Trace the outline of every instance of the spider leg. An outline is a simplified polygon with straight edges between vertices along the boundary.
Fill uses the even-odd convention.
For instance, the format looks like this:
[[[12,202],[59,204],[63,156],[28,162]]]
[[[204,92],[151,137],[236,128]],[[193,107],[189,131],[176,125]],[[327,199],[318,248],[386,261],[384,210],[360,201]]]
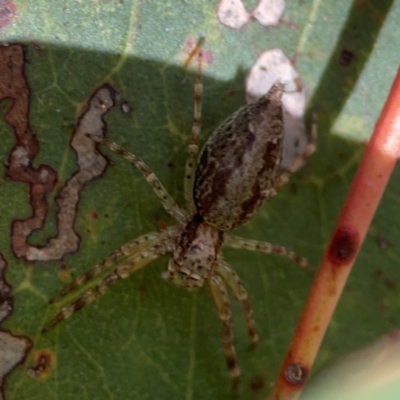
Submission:
[[[227,282],[229,286],[235,294],[238,299],[242,304],[243,308],[243,313],[246,323],[248,334],[253,344],[257,344],[259,337],[253,317],[253,311],[250,300],[249,300],[247,291],[242,282],[240,278],[234,269],[227,263],[222,259],[218,264],[216,269],[219,275]]]
[[[193,188],[195,173],[197,165],[197,160],[196,160],[199,149],[199,138],[201,131],[201,122],[202,100],[203,91],[202,74],[202,57],[201,48],[204,43],[204,38],[201,38],[196,47],[198,54],[198,64],[196,81],[194,87],[194,115],[190,142],[188,146],[186,163],[185,167],[184,190],[184,194],[187,206],[189,212],[195,212],[195,207],[193,199]]]
[[[92,280],[93,278],[102,273],[114,265],[117,260],[123,257],[127,257],[136,253],[145,247],[151,247],[160,242],[160,234],[155,232],[151,232],[141,236],[125,244],[105,258],[106,259],[78,277],[72,282],[50,301],[51,304],[58,301],[74,290],[84,285]]]
[[[142,172],[145,178],[150,185],[157,196],[161,201],[162,204],[166,211],[170,214],[179,222],[187,216],[187,212],[183,209],[179,207],[175,201],[171,196],[152,170],[137,156],[127,151],[115,143],[107,139],[90,134],[87,134],[92,140],[106,146],[115,153],[119,154],[135,166],[138,170]]]
[[[272,195],[276,194],[276,191],[280,190],[289,180],[292,174],[297,171],[299,167],[301,167],[308,158],[316,151],[317,147],[317,130],[316,115],[314,112],[311,130],[311,140],[304,151],[300,156],[295,159],[291,166],[286,169],[278,178],[275,184],[275,193],[271,193]]]
[[[237,357],[235,348],[233,342],[234,335],[233,330],[233,325],[231,317],[231,312],[230,303],[226,287],[222,279],[217,275],[212,275],[208,281],[209,282],[210,288],[218,313],[220,319],[222,323],[222,341],[227,365],[232,378],[233,387],[236,389],[239,383],[241,371],[237,361]]]
[[[65,306],[41,332],[45,333],[62,321],[92,302],[105,293],[111,285],[122,279],[126,278],[141,268],[142,268],[159,257],[160,255],[164,254],[164,251],[160,251],[160,247],[149,247],[151,248],[146,248],[126,260],[116,268],[102,280],[93,288],[84,293],[83,295],[73,302]]]
[[[257,251],[268,254],[275,254],[283,256],[292,260],[296,262],[300,266],[308,270],[312,270],[312,269],[307,259],[286,248],[282,246],[273,244],[269,242],[253,240],[240,237],[232,235],[225,235],[224,246],[241,249],[246,249],[252,251]]]

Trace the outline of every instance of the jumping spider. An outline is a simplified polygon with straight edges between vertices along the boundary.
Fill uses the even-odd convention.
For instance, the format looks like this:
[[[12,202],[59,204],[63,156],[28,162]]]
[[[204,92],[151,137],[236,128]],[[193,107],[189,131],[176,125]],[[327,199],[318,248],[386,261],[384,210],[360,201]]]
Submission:
[[[178,224],[161,231],[148,233],[129,242],[111,254],[102,262],[76,279],[52,301],[59,300],[72,291],[91,281],[94,277],[113,267],[118,261],[124,260],[92,289],[62,309],[46,328],[45,331],[67,318],[105,293],[110,286],[120,280],[128,277],[136,271],[163,255],[170,255],[167,271],[163,273],[162,277],[188,289],[200,288],[207,280],[222,326],[222,340],[227,364],[235,387],[239,383],[240,372],[233,340],[233,328],[229,298],[224,280],[241,303],[250,339],[255,345],[259,338],[253,317],[253,311],[245,287],[237,274],[223,258],[222,246],[277,254],[290,258],[302,267],[308,267],[307,260],[281,246],[231,235],[225,233],[249,221],[266,200],[274,196],[280,188],[286,184],[290,176],[316,150],[316,133],[313,129],[312,142],[287,170],[279,174],[283,148],[282,95],[284,91],[284,84],[275,83],[269,92],[253,103],[243,106],[224,121],[208,139],[197,162],[198,146],[201,127],[201,104],[203,89],[201,77],[201,51],[199,51],[197,74],[194,90],[194,118],[185,169],[184,190],[187,210],[179,207],[150,168],[140,159],[114,143],[98,136],[88,135],[88,139],[106,146],[113,151],[121,155],[141,171],[166,210],[177,220]]]

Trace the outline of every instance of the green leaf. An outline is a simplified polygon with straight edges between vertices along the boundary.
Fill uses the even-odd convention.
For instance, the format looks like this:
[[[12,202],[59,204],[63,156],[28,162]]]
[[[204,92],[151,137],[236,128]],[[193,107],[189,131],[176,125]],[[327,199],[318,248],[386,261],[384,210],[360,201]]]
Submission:
[[[204,70],[203,129],[202,142],[223,119],[243,104],[245,75],[262,51],[280,47],[288,57],[296,56],[296,67],[310,96],[309,108],[319,112],[319,149],[309,162],[276,197],[266,204],[254,219],[236,231],[238,235],[283,245],[306,257],[317,266],[353,176],[398,67],[397,39],[399,34],[400,3],[387,0],[288,2],[282,23],[277,28],[264,28],[254,19],[238,32],[230,29],[218,22],[215,2],[195,1],[39,1],[16,1],[16,17],[0,33],[2,41],[26,44],[25,74],[31,91],[29,123],[40,144],[33,166],[47,165],[57,172],[57,184],[46,197],[49,207],[44,227],[28,237],[30,245],[45,246],[58,231],[56,196],[77,170],[76,154],[69,143],[76,123],[93,92],[107,82],[119,92],[118,104],[106,114],[107,137],[144,159],[179,203],[183,204],[183,176],[186,148],[193,118],[194,68],[182,68],[188,54],[188,42],[204,36],[213,61]],[[111,161],[103,175],[86,185],[79,196],[74,227],[80,238],[79,250],[58,262],[29,262],[15,256],[11,243],[12,222],[31,216],[29,185],[6,178],[7,163],[3,165],[1,185],[1,252],[8,263],[6,278],[14,291],[14,310],[1,328],[30,338],[34,345],[26,360],[7,377],[4,398],[16,400],[31,399],[221,399],[231,396],[231,384],[221,345],[221,327],[207,286],[193,293],[164,282],[160,277],[169,261],[164,257],[111,288],[106,294],[43,336],[40,331],[58,310],[47,302],[67,285],[60,273],[64,268],[76,278],[130,239],[173,223],[139,172],[117,155],[101,149]],[[251,351],[239,303],[232,298],[237,353],[243,376],[238,399],[264,398],[272,386],[312,281],[312,275],[286,259],[233,249],[224,252],[227,261],[235,268],[249,292],[260,336],[259,346]],[[397,217],[400,197],[398,186],[400,172],[397,168],[374,220],[319,355],[316,370],[344,354],[399,326],[399,249],[400,221]],[[8,160],[16,139],[11,126],[3,118],[0,123],[2,162]],[[49,374],[36,379],[26,373],[36,365],[35,357],[45,349],[52,357]],[[120,106],[126,101],[132,106],[132,113],[122,113]],[[2,101],[4,113],[12,102]],[[255,5],[254,0],[245,4],[250,11]]]

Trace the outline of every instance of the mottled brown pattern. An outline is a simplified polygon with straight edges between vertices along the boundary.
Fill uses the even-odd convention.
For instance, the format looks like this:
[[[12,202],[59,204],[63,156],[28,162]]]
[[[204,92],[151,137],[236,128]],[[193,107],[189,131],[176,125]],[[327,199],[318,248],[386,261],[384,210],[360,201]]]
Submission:
[[[230,230],[247,222],[261,206],[268,197],[268,190],[274,186],[282,156],[283,148],[283,131],[281,98],[283,91],[283,85],[275,84],[267,94],[256,101],[243,107],[223,122],[207,141],[200,158],[195,180],[194,199],[198,211],[208,223],[222,230]]]
[[[223,232],[204,222],[203,218],[198,213],[193,216],[189,217],[188,222],[183,223],[174,245],[175,249],[172,256],[168,270],[170,272],[169,279],[180,283],[178,284],[187,288],[194,288],[201,287],[205,279],[209,279],[210,275],[213,274],[223,241]]]

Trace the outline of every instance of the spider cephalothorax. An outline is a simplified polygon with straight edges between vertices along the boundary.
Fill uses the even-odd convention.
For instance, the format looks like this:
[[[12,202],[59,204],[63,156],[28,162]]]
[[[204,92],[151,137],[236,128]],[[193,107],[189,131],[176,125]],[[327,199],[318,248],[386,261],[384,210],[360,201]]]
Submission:
[[[253,344],[259,340],[253,317],[253,313],[246,289],[237,274],[224,259],[222,253],[222,247],[241,248],[286,256],[304,267],[308,266],[307,260],[279,245],[233,236],[228,231],[247,222],[268,198],[273,197],[295,171],[315,149],[315,138],[302,155],[285,171],[279,174],[283,146],[282,97],[284,86],[279,83],[273,85],[269,92],[256,101],[241,108],[225,120],[208,139],[197,163],[198,145],[200,131],[202,86],[201,79],[201,56],[199,55],[198,73],[195,88],[194,119],[185,170],[184,191],[187,204],[186,209],[179,207],[156,176],[143,161],[114,143],[102,137],[102,131],[97,136],[87,135],[88,146],[95,146],[97,141],[125,158],[141,171],[168,213],[177,220],[177,224],[159,232],[150,232],[127,243],[111,254],[102,262],[73,281],[55,300],[59,300],[73,290],[84,285],[96,282],[84,295],[63,308],[47,327],[46,331],[105,293],[111,285],[129,276],[162,255],[170,255],[170,260],[164,278],[188,289],[195,289],[208,282],[222,326],[223,346],[228,367],[235,385],[239,382],[240,373],[233,341],[233,329],[229,298],[225,281],[242,305],[248,333]],[[101,274],[105,276],[101,279],[95,278]]]
[[[202,286],[205,280],[209,279],[215,272],[214,270],[220,253],[223,240],[223,232],[205,222],[199,214],[189,216],[188,221],[184,221],[182,228],[176,238],[175,246],[170,258],[167,271],[163,274],[163,278],[170,280],[179,286],[187,288],[197,288]]]

